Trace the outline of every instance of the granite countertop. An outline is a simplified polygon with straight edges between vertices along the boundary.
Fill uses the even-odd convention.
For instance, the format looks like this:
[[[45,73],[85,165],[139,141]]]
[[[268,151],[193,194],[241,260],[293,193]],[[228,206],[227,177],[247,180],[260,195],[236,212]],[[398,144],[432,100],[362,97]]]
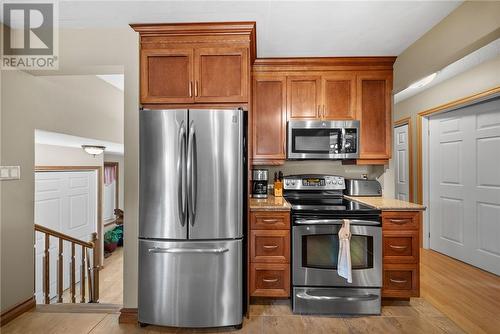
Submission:
[[[249,205],[250,211],[266,210],[271,211],[290,211],[291,205],[282,197],[275,197],[272,195],[268,195],[268,197],[264,199],[252,198],[249,199]]]
[[[376,209],[383,210],[389,210],[412,211],[422,211],[426,209],[426,207],[422,205],[400,200],[396,199],[381,197],[362,197],[344,196],[347,198],[372,207]]]

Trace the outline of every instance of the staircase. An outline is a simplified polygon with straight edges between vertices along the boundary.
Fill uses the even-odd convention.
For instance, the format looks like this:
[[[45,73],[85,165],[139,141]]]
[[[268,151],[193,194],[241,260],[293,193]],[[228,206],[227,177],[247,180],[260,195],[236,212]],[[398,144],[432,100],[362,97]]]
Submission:
[[[50,293],[50,238],[56,238],[58,242],[57,281],[57,303],[63,303],[63,295],[64,291],[63,287],[64,281],[63,272],[63,251],[65,242],[69,242],[71,247],[70,277],[70,300],[73,305],[77,301],[76,292],[77,286],[75,274],[76,272],[76,256],[75,258],[76,247],[81,247],[81,254],[79,292],[79,303],[86,303],[86,299],[90,303],[98,303],[99,299],[99,259],[97,237],[96,233],[92,233],[92,241],[88,242],[74,238],[70,236],[43,226],[35,224],[35,231],[44,234],[43,280],[44,304],[51,304]],[[54,305],[45,305],[50,310],[57,309],[58,304]],[[67,306],[60,307],[67,310]]]

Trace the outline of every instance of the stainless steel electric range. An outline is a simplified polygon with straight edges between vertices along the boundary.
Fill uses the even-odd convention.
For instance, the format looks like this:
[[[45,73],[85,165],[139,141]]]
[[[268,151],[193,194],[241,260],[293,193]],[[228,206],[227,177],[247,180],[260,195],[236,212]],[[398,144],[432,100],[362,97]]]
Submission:
[[[284,196],[292,206],[291,214],[292,222],[292,261],[293,309],[294,313],[313,314],[381,314],[382,261],[382,235],[380,211],[342,197],[345,184],[344,177],[329,175],[292,175],[284,177]],[[352,270],[352,283],[348,283],[344,278],[338,275],[337,270],[339,243],[338,232],[344,219],[350,219],[352,236],[350,241]]]

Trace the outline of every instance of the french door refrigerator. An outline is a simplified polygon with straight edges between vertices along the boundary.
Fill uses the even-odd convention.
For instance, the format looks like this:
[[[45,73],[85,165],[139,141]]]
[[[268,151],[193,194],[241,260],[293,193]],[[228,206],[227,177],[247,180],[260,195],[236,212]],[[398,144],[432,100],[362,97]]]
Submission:
[[[203,327],[236,326],[242,324],[243,302],[243,231],[246,164],[245,155],[245,115],[243,110],[201,110],[140,110],[140,183],[139,234],[139,285],[138,318],[140,323],[184,327]]]

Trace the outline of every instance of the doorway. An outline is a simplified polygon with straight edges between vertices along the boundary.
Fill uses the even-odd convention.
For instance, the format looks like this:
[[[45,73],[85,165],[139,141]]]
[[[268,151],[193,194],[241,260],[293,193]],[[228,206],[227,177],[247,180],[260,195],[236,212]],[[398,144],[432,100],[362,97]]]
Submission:
[[[411,143],[412,138],[411,119],[408,117],[395,122],[395,126],[393,131],[394,145],[395,171],[395,194],[397,199],[413,202],[413,190],[412,141]]]
[[[500,244],[497,239],[500,234],[500,169],[498,165],[500,158],[500,97],[491,97],[487,100],[470,102],[467,106],[462,105],[425,118],[422,130],[424,147],[424,203],[428,205],[427,224],[430,234],[429,247],[439,252],[500,276]]]

